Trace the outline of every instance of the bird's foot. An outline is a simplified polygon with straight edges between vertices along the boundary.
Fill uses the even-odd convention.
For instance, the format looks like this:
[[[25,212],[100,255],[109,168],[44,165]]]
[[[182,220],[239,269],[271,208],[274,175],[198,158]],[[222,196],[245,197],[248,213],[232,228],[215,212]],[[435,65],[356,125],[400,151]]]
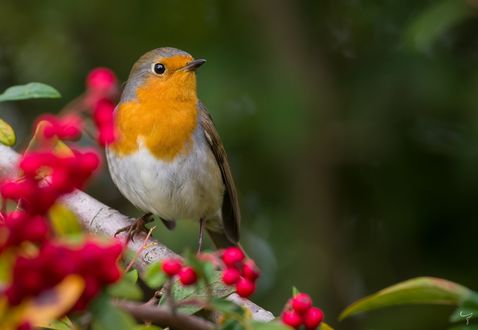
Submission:
[[[198,246],[196,254],[200,254],[201,252],[203,240],[203,236],[205,223],[206,222],[203,217],[202,219],[201,217],[200,222],[199,235],[198,242]]]
[[[139,233],[142,232],[148,233],[149,231],[146,227],[145,225],[150,222],[153,221],[152,214],[150,213],[146,213],[141,217],[136,219],[133,224],[129,225],[118,230],[116,232],[114,236],[116,237],[119,234],[123,232],[127,232],[127,242],[131,241],[134,242],[134,236]]]

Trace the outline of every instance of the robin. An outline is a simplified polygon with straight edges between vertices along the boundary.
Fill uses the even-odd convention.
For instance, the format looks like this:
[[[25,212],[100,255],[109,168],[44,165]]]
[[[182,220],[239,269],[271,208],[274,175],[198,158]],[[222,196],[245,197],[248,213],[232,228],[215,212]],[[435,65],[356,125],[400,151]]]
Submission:
[[[166,47],[152,50],[145,54],[134,64],[115,112],[115,123],[118,135],[118,139],[106,149],[108,165],[113,181],[125,197],[138,208],[146,213],[133,224],[118,231],[128,231],[129,240],[139,231],[145,229],[144,224],[152,220],[153,215],[159,216],[168,229],[174,229],[177,220],[188,219],[199,221],[199,235],[198,250],[201,249],[204,229],[207,230],[214,244],[219,248],[237,245],[239,238],[240,213],[236,189],[224,147],[210,115],[197,96],[196,79],[196,70],[207,61],[203,59],[195,59],[185,51],[173,48]]]

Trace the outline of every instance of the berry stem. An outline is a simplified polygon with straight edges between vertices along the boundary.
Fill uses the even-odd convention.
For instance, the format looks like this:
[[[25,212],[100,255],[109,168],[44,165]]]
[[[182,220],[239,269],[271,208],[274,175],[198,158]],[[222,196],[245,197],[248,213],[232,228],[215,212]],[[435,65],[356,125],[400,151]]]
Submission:
[[[169,306],[172,314],[176,314],[177,309],[172,289],[174,281],[173,283],[173,277],[170,277],[165,284],[165,286],[164,287],[167,300]]]
[[[176,307],[189,306],[191,305],[199,307],[204,308],[208,307],[209,305],[208,301],[203,300],[199,299],[186,299],[176,303]]]
[[[207,295],[207,300],[209,304],[212,300],[214,296],[213,297],[213,292],[212,287],[209,282],[207,278],[205,277],[204,276],[203,280],[205,287],[205,288]]]

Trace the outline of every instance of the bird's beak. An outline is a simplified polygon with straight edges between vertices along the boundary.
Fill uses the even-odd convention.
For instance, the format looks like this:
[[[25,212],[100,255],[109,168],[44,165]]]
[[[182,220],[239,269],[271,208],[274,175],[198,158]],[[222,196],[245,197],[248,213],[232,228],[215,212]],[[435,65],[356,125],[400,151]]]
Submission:
[[[182,71],[187,71],[192,72],[196,71],[196,69],[203,65],[207,61],[204,59],[197,59],[188,63],[188,64],[181,68]]]

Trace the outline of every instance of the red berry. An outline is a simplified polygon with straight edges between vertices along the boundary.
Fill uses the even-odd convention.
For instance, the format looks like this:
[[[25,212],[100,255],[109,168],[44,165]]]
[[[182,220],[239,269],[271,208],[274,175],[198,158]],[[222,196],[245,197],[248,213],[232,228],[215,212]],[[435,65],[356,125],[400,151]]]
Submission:
[[[21,206],[31,214],[45,214],[48,210],[55,202],[59,197],[59,193],[47,185],[37,190],[36,196],[32,197],[34,198],[25,199],[25,205]]]
[[[324,317],[322,310],[316,307],[312,307],[304,314],[303,321],[306,328],[306,329],[311,330],[315,329],[319,326],[322,321]]]
[[[32,330],[33,328],[33,327],[30,322],[26,321],[23,322],[19,325],[17,326],[16,330]]]
[[[247,260],[244,264],[242,271],[243,271],[244,277],[250,280],[250,281],[254,281],[259,277],[260,273],[258,269],[253,260]]]
[[[181,260],[177,259],[168,259],[163,261],[162,268],[165,273],[170,277],[177,275],[181,270],[182,266],[182,264]]]
[[[84,245],[76,252],[74,258],[77,263],[81,264],[85,267],[90,271],[97,273],[100,270],[96,266],[98,257],[102,255],[103,249],[94,242],[92,241],[86,241]]]
[[[6,199],[18,200],[26,195],[30,195],[31,191],[30,190],[31,187],[27,186],[24,182],[16,182],[10,181],[2,184],[1,191],[2,196]]]
[[[21,303],[24,297],[22,293],[18,287],[11,285],[6,289],[4,293],[7,299],[9,304],[13,306],[17,305]]]
[[[245,278],[240,278],[236,285],[236,291],[238,295],[244,298],[251,296],[254,292],[256,288],[256,287],[255,283]]]
[[[312,301],[311,297],[307,294],[303,293],[299,293],[292,298],[291,303],[292,307],[296,312],[300,313],[304,313],[312,307]]]
[[[227,285],[233,285],[237,283],[240,278],[240,273],[237,269],[233,268],[229,268],[225,270],[224,271],[222,275],[222,281]]]
[[[66,258],[67,257],[59,258],[57,256],[57,259],[52,259],[56,261],[54,261],[54,266],[50,268],[49,273],[51,278],[58,282],[68,275],[74,273],[77,267],[73,261]]]
[[[46,118],[44,119],[50,123],[48,125],[44,127],[43,132],[43,136],[48,139],[58,134],[58,127],[56,123],[51,119],[46,119]]]
[[[66,140],[76,140],[81,136],[81,132],[77,127],[69,126],[63,128],[60,135],[60,138]]]
[[[237,247],[231,247],[224,250],[222,257],[223,262],[229,267],[235,267],[238,263],[242,262],[245,256],[241,249]]]
[[[96,104],[94,108],[94,112],[93,116],[96,124],[97,126],[101,126],[109,124],[111,124],[113,120],[113,114],[115,106],[113,102],[111,100],[107,99],[100,99]]]
[[[21,281],[22,289],[26,291],[27,292],[34,294],[41,290],[43,284],[42,281],[42,277],[40,273],[34,270],[29,270],[29,271],[21,276]]]
[[[113,283],[119,280],[120,279],[122,274],[121,273],[120,269],[115,265],[110,265],[107,269],[103,271],[102,275],[102,279],[108,284]]]
[[[100,158],[98,154],[93,151],[89,151],[82,154],[81,153],[80,160],[81,170],[87,172],[91,172],[93,171],[99,166],[100,162]]]
[[[65,192],[70,190],[70,186],[72,188],[70,184],[71,181],[70,174],[65,168],[57,168],[52,172],[50,180],[51,182],[51,187],[55,190],[59,192]]]
[[[122,242],[116,239],[111,242],[111,245],[108,246],[105,251],[105,258],[107,258],[113,262],[114,263],[118,260],[123,252],[124,248],[124,246]]]
[[[283,323],[289,326],[297,329],[298,328],[302,325],[302,319],[300,315],[296,312],[292,310],[288,310],[290,311],[284,311],[282,314],[281,318]]]
[[[27,216],[25,212],[19,210],[13,211],[6,215],[6,223],[8,224],[12,224],[16,222],[25,221],[27,218]]]
[[[183,267],[179,273],[179,281],[185,286],[194,284],[197,280],[197,275],[193,268],[189,267]]]
[[[46,115],[40,119],[49,123],[44,129],[43,134],[46,139],[56,136],[61,139],[75,140],[79,138],[81,134],[82,121],[80,117],[75,115],[69,115],[65,117],[61,118],[56,117],[52,115]]]
[[[58,137],[61,139],[65,139],[74,140],[78,139],[81,135],[82,122],[80,118],[78,116],[72,115],[61,119],[58,131]]]
[[[113,71],[107,68],[102,67],[98,67],[90,71],[87,78],[86,82],[88,88],[94,91],[103,92],[108,92],[116,86],[117,79]]]
[[[40,242],[44,241],[47,237],[49,229],[46,219],[40,216],[35,216],[30,219],[28,223],[25,224],[25,228],[23,228],[23,236],[24,240],[35,242]]]
[[[31,176],[35,176],[36,175],[36,171],[42,166],[44,166],[44,161],[42,158],[35,154],[25,154],[20,161],[19,165],[20,169],[22,169],[25,175]]]
[[[113,125],[111,124],[105,126],[99,127],[98,142],[101,146],[105,146],[111,144],[116,140],[117,136],[116,131]]]
[[[84,277],[85,284],[85,288],[82,296],[88,300],[86,301],[89,301],[93,298],[100,292],[101,288],[100,284],[98,282],[97,278],[92,276],[86,276],[88,277]]]

